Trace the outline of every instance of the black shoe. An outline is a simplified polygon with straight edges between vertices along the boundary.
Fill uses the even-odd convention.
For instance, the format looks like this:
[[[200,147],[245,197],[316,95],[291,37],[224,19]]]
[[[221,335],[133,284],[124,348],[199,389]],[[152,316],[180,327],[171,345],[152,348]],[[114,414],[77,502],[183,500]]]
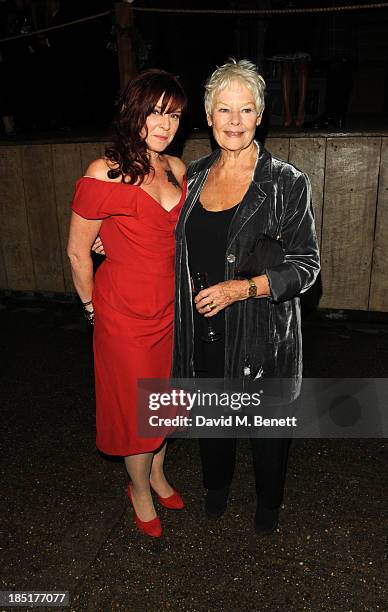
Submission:
[[[229,487],[225,487],[221,489],[208,489],[205,500],[205,512],[208,518],[217,519],[221,517],[225,512],[227,507],[227,503],[229,494]]]
[[[259,503],[258,504],[256,510],[255,518],[254,523],[255,531],[258,535],[263,536],[268,535],[272,533],[276,530],[278,526],[279,508],[269,509]]]

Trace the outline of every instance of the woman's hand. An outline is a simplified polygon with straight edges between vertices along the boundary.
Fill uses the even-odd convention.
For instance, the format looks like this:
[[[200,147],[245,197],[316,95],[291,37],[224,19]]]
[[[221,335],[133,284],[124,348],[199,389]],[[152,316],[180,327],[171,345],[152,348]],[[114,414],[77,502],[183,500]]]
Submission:
[[[202,290],[195,298],[195,304],[198,312],[206,317],[210,317],[215,315],[223,309],[237,301],[240,301],[249,298],[249,284],[247,280],[229,280],[217,284]],[[262,298],[270,296],[271,294],[268,278],[266,274],[251,278],[256,283],[257,293],[256,298]]]
[[[202,290],[198,294],[195,298],[196,310],[202,315],[206,317],[211,317],[215,315],[223,309],[237,301],[245,300],[248,296],[249,285],[246,280],[229,280],[217,284]]]
[[[105,255],[104,247],[100,237],[98,235],[91,248],[93,252],[94,252],[100,255]]]

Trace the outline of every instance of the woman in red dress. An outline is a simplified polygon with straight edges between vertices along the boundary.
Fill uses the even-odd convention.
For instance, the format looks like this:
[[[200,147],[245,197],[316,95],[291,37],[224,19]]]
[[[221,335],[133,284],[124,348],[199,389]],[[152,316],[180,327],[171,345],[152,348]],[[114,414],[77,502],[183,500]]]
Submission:
[[[87,317],[94,325],[97,447],[104,453],[123,456],[130,479],[128,494],[132,503],[138,528],[149,535],[160,536],[162,529],[153,504],[151,488],[155,491],[161,504],[171,508],[183,508],[182,499],[166,480],[163,469],[166,446],[164,438],[142,438],[137,435],[136,418],[136,387],[138,378],[168,378],[170,374],[172,349],[174,290],[174,229],[186,191],[184,163],[163,153],[174,138],[186,100],[179,82],[169,73],[159,70],[147,70],[131,81],[123,92],[117,124],[117,137],[114,145],[106,150],[105,157],[92,162],[83,177],[77,181],[73,203],[68,248],[74,283]],[[90,249],[98,233],[103,240],[106,258],[94,277]]]

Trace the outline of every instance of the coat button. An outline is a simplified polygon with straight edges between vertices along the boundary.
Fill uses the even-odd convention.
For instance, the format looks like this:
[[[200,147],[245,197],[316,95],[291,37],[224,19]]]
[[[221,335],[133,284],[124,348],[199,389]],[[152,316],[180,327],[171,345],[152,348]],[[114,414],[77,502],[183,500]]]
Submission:
[[[236,258],[234,254],[228,254],[226,260],[227,258],[228,263],[234,263],[236,260]]]

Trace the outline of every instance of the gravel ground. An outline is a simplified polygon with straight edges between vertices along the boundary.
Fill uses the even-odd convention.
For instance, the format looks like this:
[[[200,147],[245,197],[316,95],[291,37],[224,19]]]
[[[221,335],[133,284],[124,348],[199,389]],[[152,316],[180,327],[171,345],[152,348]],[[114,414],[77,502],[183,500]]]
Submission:
[[[176,440],[169,448],[167,468],[170,479],[184,497],[187,507],[181,512],[159,509],[165,535],[155,542],[137,532],[125,494],[126,478],[121,460],[101,456],[94,446],[94,402],[91,347],[91,338],[75,303],[3,297],[0,306],[1,332],[1,466],[2,486],[0,546],[1,558],[1,590],[70,590],[70,611],[186,612],[299,611],[388,612],[387,481],[388,445],[386,439],[298,439],[292,443],[286,490],[279,528],[272,536],[258,539],[253,530],[255,495],[248,440],[240,440],[236,473],[227,512],[220,521],[208,521],[204,516],[199,456],[195,440]],[[320,313],[307,319],[304,324],[305,372],[308,377],[387,377],[388,365],[388,318],[344,313]]]

